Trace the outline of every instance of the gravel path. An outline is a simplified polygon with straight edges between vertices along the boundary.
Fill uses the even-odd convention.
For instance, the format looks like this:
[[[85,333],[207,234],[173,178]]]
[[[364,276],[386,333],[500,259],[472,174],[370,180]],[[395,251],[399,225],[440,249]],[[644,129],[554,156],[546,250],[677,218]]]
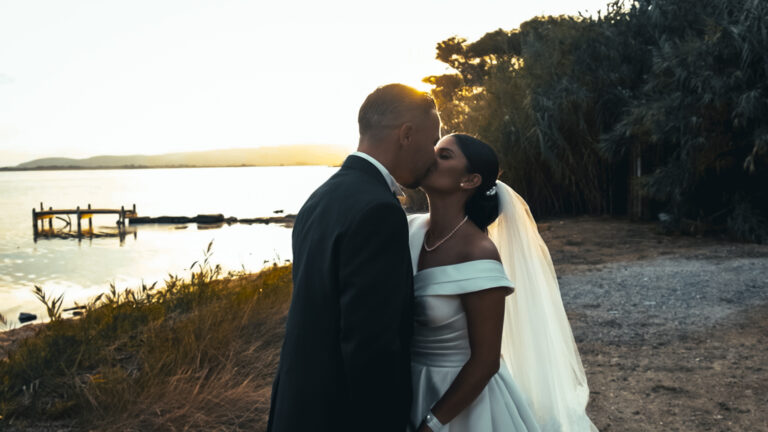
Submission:
[[[573,330],[577,342],[597,342],[606,344],[645,343],[667,343],[687,337],[693,332],[704,331],[728,319],[738,319],[740,312],[768,302],[768,258],[706,258],[668,257],[628,263],[611,263],[594,272],[560,276],[560,284],[563,301],[574,324]]]
[[[768,431],[768,260],[768,246],[736,243],[716,238],[670,237],[658,235],[653,225],[606,218],[583,217],[547,221],[539,227],[553,257],[564,302],[590,385],[590,399],[587,410],[600,432],[691,431]]]

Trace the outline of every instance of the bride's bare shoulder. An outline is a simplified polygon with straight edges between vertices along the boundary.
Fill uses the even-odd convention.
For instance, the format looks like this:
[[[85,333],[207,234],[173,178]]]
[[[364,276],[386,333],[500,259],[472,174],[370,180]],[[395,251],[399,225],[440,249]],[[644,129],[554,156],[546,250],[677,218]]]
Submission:
[[[499,253],[494,243],[484,232],[477,230],[476,232],[472,232],[464,238],[466,242],[463,250],[466,252],[465,261],[482,260],[492,260],[501,261]]]

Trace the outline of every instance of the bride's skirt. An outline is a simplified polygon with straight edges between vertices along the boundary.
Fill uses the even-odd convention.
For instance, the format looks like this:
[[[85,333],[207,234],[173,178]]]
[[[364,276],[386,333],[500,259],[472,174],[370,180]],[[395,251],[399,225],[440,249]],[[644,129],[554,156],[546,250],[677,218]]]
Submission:
[[[521,392],[513,380],[505,365],[503,361],[500,368],[474,402],[443,428],[440,432],[513,432],[540,431],[529,407],[526,396]],[[413,402],[411,414],[411,427],[415,430],[435,403],[441,398],[460,371],[461,367],[449,367],[427,366],[412,362],[413,394]]]

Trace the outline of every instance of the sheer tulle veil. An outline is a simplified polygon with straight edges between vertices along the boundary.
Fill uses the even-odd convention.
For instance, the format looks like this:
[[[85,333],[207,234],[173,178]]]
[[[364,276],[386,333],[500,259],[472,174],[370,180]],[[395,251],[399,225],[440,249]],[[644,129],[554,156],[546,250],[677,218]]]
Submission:
[[[543,241],[527,204],[515,191],[498,180],[496,185],[499,201],[499,217],[488,229],[489,236],[498,248],[506,273],[515,286],[515,294],[507,296],[502,341],[502,357],[517,384],[528,397],[537,420],[543,432],[577,432],[597,430],[586,414],[589,391],[584,370],[563,305],[555,272],[548,249]]]

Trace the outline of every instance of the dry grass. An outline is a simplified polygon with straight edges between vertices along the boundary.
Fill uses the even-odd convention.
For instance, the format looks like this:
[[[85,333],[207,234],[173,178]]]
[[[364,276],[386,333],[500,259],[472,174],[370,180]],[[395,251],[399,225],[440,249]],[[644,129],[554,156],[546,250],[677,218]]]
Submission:
[[[282,314],[272,314],[264,319],[261,328],[252,327],[253,332],[239,332],[239,338],[229,337],[230,345],[213,366],[209,360],[205,365],[197,359],[190,365],[186,365],[167,378],[162,385],[147,388],[129,402],[125,410],[106,415],[103,421],[94,425],[101,430],[137,430],[263,430],[266,426],[266,417],[269,407],[270,386],[277,363],[280,343],[272,335],[281,334]]]
[[[112,292],[91,304],[82,318],[75,320],[54,319],[34,336],[21,342],[0,366],[0,429],[41,428],[53,421],[60,430],[63,424],[68,428],[94,430],[263,430],[266,425],[271,383],[278,359],[285,315],[291,291],[291,266],[275,266],[256,275],[234,274],[221,277],[217,268],[211,268],[205,259],[188,280],[170,277],[164,288],[145,287],[123,293]]]

